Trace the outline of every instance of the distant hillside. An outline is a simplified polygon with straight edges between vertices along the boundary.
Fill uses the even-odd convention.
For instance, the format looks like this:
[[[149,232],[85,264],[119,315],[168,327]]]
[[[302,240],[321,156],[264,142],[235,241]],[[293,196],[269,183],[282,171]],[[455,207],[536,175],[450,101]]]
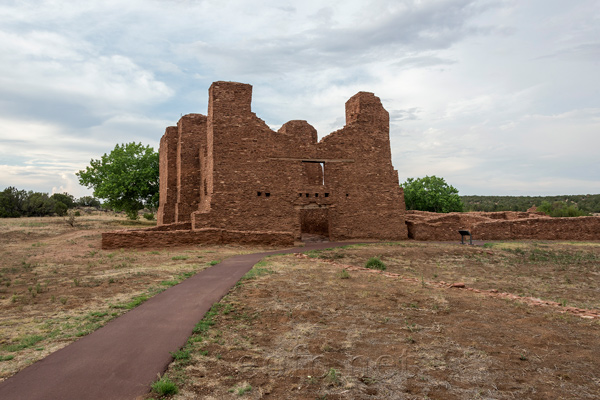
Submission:
[[[574,205],[581,210],[591,213],[600,213],[600,194],[591,195],[572,195],[550,196],[460,196],[464,206],[464,211],[525,211],[533,205],[539,206],[544,200],[551,203],[558,202],[564,202],[568,205]]]

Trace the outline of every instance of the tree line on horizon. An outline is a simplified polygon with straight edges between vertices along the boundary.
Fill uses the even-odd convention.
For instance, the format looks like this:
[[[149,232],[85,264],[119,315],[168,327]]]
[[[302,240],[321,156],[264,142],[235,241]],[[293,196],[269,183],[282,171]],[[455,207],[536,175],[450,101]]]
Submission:
[[[100,201],[92,196],[84,196],[78,199],[67,193],[56,193],[49,195],[48,193],[20,190],[14,187],[9,187],[0,192],[0,218],[37,217],[49,216],[54,215],[63,216],[67,214],[69,209],[80,207],[93,207],[99,209],[101,205]]]
[[[596,213],[600,213],[600,194],[596,195],[531,196],[460,196],[457,189],[445,182],[444,178],[433,176],[427,176],[423,178],[408,178],[401,186],[404,191],[406,209],[441,213],[479,211],[487,212],[506,211],[526,211],[535,205],[538,211],[543,212],[552,217],[569,217],[586,216]]]
[[[146,208],[152,211],[158,209],[159,189],[159,155],[152,147],[133,142],[116,146],[111,152],[96,160],[92,159],[89,166],[76,173],[80,184],[94,190],[94,196],[85,196],[77,200],[69,193],[56,193],[52,195],[9,187],[0,192],[0,218],[28,216],[65,215],[69,209],[79,206],[101,207],[118,211],[124,211],[131,220],[139,218],[138,211]],[[551,196],[460,196],[457,189],[445,182],[444,178],[433,176],[426,176],[422,178],[409,178],[399,186],[403,187],[406,209],[441,213],[471,211],[493,212],[498,211],[525,211],[535,206],[541,211],[553,217],[571,217],[600,213],[600,194]]]
[[[535,196],[461,196],[461,200],[464,206],[464,211],[482,211],[486,212],[503,211],[525,211],[535,205],[539,210],[552,215],[551,210],[562,210],[566,214],[571,213],[575,210],[578,210],[580,215],[589,215],[595,213],[600,213],[600,194],[588,194],[584,195]]]

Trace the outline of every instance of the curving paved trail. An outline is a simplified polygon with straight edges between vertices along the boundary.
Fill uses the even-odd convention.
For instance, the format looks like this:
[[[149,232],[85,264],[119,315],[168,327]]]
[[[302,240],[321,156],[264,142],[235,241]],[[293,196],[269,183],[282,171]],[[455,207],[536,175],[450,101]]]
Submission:
[[[227,259],[217,265],[202,271],[179,284],[153,297],[144,303],[89,335],[53,353],[0,383],[0,400],[29,400],[46,399],[50,400],[119,399],[132,399],[147,393],[151,382],[164,371],[172,359],[170,353],[178,350],[185,344],[196,323],[200,321],[213,304],[221,299],[240,278],[265,256],[275,254],[283,254],[343,246],[352,242],[327,242],[308,244],[304,247],[235,256]]]

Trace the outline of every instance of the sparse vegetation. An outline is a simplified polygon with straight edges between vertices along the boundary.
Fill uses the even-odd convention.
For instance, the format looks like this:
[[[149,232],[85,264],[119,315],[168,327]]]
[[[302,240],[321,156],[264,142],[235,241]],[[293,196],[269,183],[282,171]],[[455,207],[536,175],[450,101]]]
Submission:
[[[346,269],[342,269],[342,271],[340,271],[339,276],[342,279],[349,279],[350,277],[350,275]]]
[[[384,262],[378,257],[372,257],[367,260],[365,267],[371,269],[375,269],[384,271],[387,268]]]
[[[164,375],[152,384],[151,387],[154,393],[158,394],[160,396],[171,396],[177,394],[179,391],[177,385],[172,381],[165,375]]]
[[[486,288],[504,274],[506,283],[513,285],[516,292],[538,287],[541,271],[553,276],[562,274],[563,260],[571,260],[573,268],[593,272],[595,254],[600,254],[600,246],[579,246],[542,243],[497,243],[486,248],[424,243],[399,243],[346,247],[339,263],[360,266],[375,255],[384,260],[388,271],[398,273],[408,280],[360,271],[352,272],[354,279],[339,283],[341,267],[320,260],[332,259],[337,248],[310,253],[315,257],[277,256],[263,260],[254,270],[269,269],[269,273],[252,273],[247,284],[240,285],[212,309],[197,326],[184,349],[190,351],[190,360],[173,362],[168,371],[169,376],[176,377],[183,398],[205,397],[222,398],[237,394],[240,387],[252,386],[251,394],[268,392],[272,398],[328,398],[332,397],[361,398],[366,393],[374,397],[399,390],[396,379],[401,373],[404,391],[434,393],[441,397],[470,398],[483,389],[495,390],[498,398],[519,397],[524,385],[546,397],[546,380],[541,383],[537,371],[557,371],[571,377],[566,385],[552,387],[552,395],[567,397],[579,391],[599,393],[594,383],[584,378],[572,378],[592,366],[600,366],[600,362],[592,356],[600,347],[596,339],[600,324],[577,317],[569,317],[547,308],[527,306],[513,300],[495,299],[464,290],[451,290],[429,283],[435,275],[447,282],[465,281],[469,287]],[[563,285],[561,279],[543,279],[555,290],[560,288],[570,305],[574,287]],[[555,341],[540,351],[536,334],[549,334]],[[521,328],[509,335],[501,334],[518,320]],[[499,389],[480,385],[491,378]],[[521,385],[512,384],[516,372],[522,381]],[[515,360],[527,362],[527,371],[522,368]],[[579,343],[569,341],[576,331]],[[588,299],[593,299],[594,291],[587,291]],[[574,363],[573,359],[584,360],[585,365]],[[492,378],[489,365],[495,366]],[[536,260],[528,260],[532,252]],[[545,376],[557,378],[553,372]],[[438,382],[450,382],[446,387]]]
[[[205,257],[209,251],[212,258],[220,260],[240,252],[240,247],[214,247],[192,248],[178,253],[189,257],[187,262],[173,262],[170,258],[179,254],[170,251],[142,252],[134,250],[104,251],[100,249],[101,232],[121,228],[120,223],[126,220],[124,215],[86,209],[71,228],[63,217],[0,218],[0,230],[4,233],[0,237],[0,311],[4,328],[0,334],[0,354],[3,358],[0,379],[6,378],[60,346],[91,333],[112,319],[141,304],[147,299],[208,267],[206,262],[198,260],[198,256]],[[22,339],[37,336],[44,338],[40,343],[30,345]],[[155,223],[155,222],[135,221],[149,227]],[[5,345],[16,351],[4,350]],[[192,258],[198,263],[189,263]]]
[[[238,386],[234,387],[229,390],[230,393],[235,393],[239,396],[242,396],[251,391],[252,391],[252,386],[248,384],[246,385]]]
[[[155,220],[153,219],[155,218],[153,213],[144,213],[143,216],[146,220],[151,221]]]
[[[39,335],[29,335],[21,338],[15,343],[4,345],[0,347],[0,350],[11,352],[16,352],[33,346],[44,339],[44,337]]]

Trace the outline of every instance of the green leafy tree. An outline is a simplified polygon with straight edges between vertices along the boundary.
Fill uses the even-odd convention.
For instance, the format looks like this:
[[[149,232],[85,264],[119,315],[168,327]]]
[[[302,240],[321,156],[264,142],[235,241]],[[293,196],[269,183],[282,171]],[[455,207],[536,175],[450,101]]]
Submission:
[[[28,195],[25,190],[19,190],[14,187],[8,187],[3,190],[0,194],[0,218],[13,218],[20,217],[23,212],[23,205],[26,200]]]
[[[133,143],[118,145],[108,154],[104,154],[99,160],[91,159],[89,167],[76,173],[80,184],[89,188],[93,188],[94,196],[105,200],[104,205],[117,211],[125,211],[130,219],[138,219],[138,211],[145,207],[156,209],[158,205],[159,191],[159,160],[158,153],[154,151],[152,147]]]
[[[63,192],[65,193],[56,193],[52,194],[51,198],[53,199],[57,202],[59,202],[65,205],[68,209],[73,208],[76,206],[76,201],[73,195],[67,194],[69,193]]]
[[[101,204],[99,200],[92,196],[83,196],[77,200],[77,204],[78,206],[89,207],[93,207],[97,209],[101,208]]]
[[[37,192],[29,191],[26,199],[23,204],[23,214],[27,216],[35,216],[39,217],[49,215],[54,213],[56,208],[56,201],[52,198],[46,193]]]
[[[423,178],[409,178],[401,186],[403,187],[406,206],[407,210],[416,210],[442,213],[455,212],[459,212],[463,210],[463,206],[457,189],[452,186],[447,184],[443,178],[439,178],[435,176],[427,176]]]

